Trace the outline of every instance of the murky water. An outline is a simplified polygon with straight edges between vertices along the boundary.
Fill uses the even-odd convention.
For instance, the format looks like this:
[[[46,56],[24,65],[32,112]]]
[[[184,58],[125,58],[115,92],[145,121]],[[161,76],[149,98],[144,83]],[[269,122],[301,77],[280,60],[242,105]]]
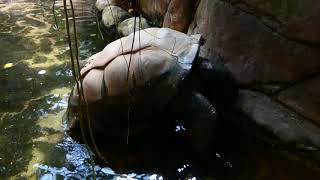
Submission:
[[[56,17],[59,24],[55,24],[52,8],[52,0],[0,0],[0,123],[0,180],[9,178],[16,179],[78,179],[93,178],[93,171],[98,179],[164,179],[161,175],[151,174],[155,172],[159,174],[171,168],[180,177],[193,177],[190,170],[191,166],[185,158],[173,165],[169,160],[178,159],[179,153],[171,153],[171,148],[146,143],[144,156],[148,156],[148,153],[157,149],[162,156],[151,158],[150,170],[146,170],[142,173],[126,170],[126,174],[120,174],[102,164],[93,166],[89,151],[81,144],[74,141],[64,133],[64,127],[63,116],[67,106],[67,101],[73,82],[69,57],[69,50],[66,39],[61,5],[61,1],[56,1]],[[229,128],[221,135],[225,137],[221,143],[221,153],[217,153],[217,161],[214,166],[217,179],[320,179],[319,169],[307,165],[285,151],[276,150],[245,137],[239,137],[240,130]],[[89,7],[90,1],[75,1],[78,25],[80,46],[80,58],[84,59],[101,49],[109,41],[102,41],[99,37],[96,27],[94,15]],[[158,159],[166,159],[165,163],[161,163]]]

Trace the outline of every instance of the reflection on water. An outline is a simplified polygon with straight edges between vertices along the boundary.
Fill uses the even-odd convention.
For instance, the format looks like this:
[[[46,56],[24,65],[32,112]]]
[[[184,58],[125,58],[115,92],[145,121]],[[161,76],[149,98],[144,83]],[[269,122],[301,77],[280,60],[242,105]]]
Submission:
[[[67,157],[68,153],[67,149],[61,148],[61,144],[66,142],[63,129],[62,118],[67,105],[67,101],[70,88],[73,84],[69,60],[69,49],[66,43],[65,31],[62,19],[62,8],[57,4],[56,9],[59,31],[55,25],[51,7],[53,1],[47,0],[0,0],[0,55],[0,131],[0,177],[28,178],[37,177],[37,170],[44,166],[61,167],[65,167],[66,162],[70,162]],[[81,50],[80,54],[82,59],[86,58],[96,51],[92,42],[95,41],[95,45],[103,44],[103,42],[98,40],[98,36],[89,36],[86,34],[95,34],[95,18],[88,11],[85,23],[79,24],[80,34]],[[83,0],[84,4],[89,4]],[[74,154],[70,154],[75,158]]]
[[[92,161],[88,150],[82,145],[74,141],[64,134],[64,124],[62,120],[67,104],[68,95],[73,85],[69,59],[69,49],[66,43],[65,31],[62,20],[61,1],[56,1],[56,13],[59,25],[54,24],[51,0],[0,0],[0,121],[0,178],[29,179],[76,179],[93,178],[93,171],[98,179],[163,179],[162,175],[156,175],[151,172],[162,173],[171,168],[178,177],[191,177],[188,179],[194,179],[191,172],[192,165],[180,156],[184,150],[179,148],[175,154],[171,152],[175,145],[160,146],[160,140],[151,139],[143,143],[145,147],[140,158],[151,159],[150,163],[141,167],[156,167],[149,173],[137,173],[127,170],[126,174],[118,173],[102,164],[92,166]],[[279,152],[269,147],[265,147],[256,142],[252,143],[246,138],[240,138],[238,130],[228,127],[221,136],[225,138],[220,143],[221,149],[217,154],[217,161],[212,174],[224,179],[320,179],[319,170],[303,164],[297,158],[289,156],[286,152]],[[80,45],[80,58],[83,59],[100,50],[105,43],[100,40],[96,30],[95,19],[89,5],[92,1],[74,0],[78,17]],[[181,160],[176,165],[170,162],[174,159]],[[125,155],[120,154],[115,158],[126,159]],[[183,129],[182,125],[178,126],[177,131]],[[133,162],[142,163],[142,160]],[[154,151],[159,154],[149,153]]]

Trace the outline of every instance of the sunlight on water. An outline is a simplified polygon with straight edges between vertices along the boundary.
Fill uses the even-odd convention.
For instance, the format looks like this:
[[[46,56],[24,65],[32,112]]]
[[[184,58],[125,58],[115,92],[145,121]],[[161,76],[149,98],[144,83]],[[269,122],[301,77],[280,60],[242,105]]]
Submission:
[[[37,172],[36,164],[49,164],[53,166],[63,167],[65,165],[67,150],[59,148],[59,143],[63,143],[65,138],[62,120],[68,103],[68,96],[70,92],[72,84],[72,74],[70,69],[68,44],[65,41],[65,32],[63,24],[61,6],[56,8],[57,17],[60,17],[58,24],[60,28],[59,31],[55,29],[52,11],[52,1],[46,0],[24,0],[18,1],[8,0],[0,0],[0,39],[2,43],[0,45],[0,67],[1,65],[0,89],[0,177],[28,178],[37,178]],[[94,33],[94,25],[90,27],[83,27],[84,39],[80,34],[80,42],[91,45],[85,52],[81,51],[80,54],[82,58],[89,57],[93,52],[89,49],[94,49],[92,41],[98,38],[85,35]],[[88,24],[93,24],[95,17],[87,20]]]

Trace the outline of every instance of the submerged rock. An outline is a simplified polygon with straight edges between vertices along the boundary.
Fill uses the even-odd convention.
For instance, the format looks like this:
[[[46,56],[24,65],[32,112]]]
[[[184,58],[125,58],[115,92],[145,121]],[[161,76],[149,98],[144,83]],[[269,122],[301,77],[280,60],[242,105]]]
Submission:
[[[117,26],[120,22],[130,17],[128,12],[117,6],[110,5],[110,6],[105,7],[102,14],[102,21],[105,26],[105,27],[110,28]]]
[[[134,23],[135,17],[131,17],[131,18],[125,20],[119,24],[117,28],[120,33],[124,36],[130,35],[129,34],[134,32]],[[136,19],[136,31],[138,31],[141,29],[145,29],[150,27],[145,18],[141,17],[141,26],[139,25],[140,21],[138,17]]]
[[[299,147],[305,149],[320,149],[320,128],[316,126],[303,117],[265,95],[261,93],[256,92],[247,90],[241,90],[240,93],[239,100],[237,105],[238,109],[250,118],[248,119],[255,124],[278,138],[283,144],[291,146]]]

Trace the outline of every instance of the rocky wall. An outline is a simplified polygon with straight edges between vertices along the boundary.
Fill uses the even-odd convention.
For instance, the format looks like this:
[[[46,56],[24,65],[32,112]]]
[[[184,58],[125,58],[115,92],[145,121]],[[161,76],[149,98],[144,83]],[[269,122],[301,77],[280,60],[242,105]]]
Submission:
[[[284,144],[305,149],[311,149],[319,153],[320,145],[320,42],[320,22],[318,18],[320,14],[320,1],[315,0],[192,0],[141,0],[141,7],[143,15],[148,19],[158,18],[164,20],[160,23],[164,27],[169,27],[190,34],[201,33],[205,40],[199,55],[216,63],[217,56],[222,57],[223,63],[234,76],[242,89],[237,107],[247,118],[251,122],[275,136]]]

